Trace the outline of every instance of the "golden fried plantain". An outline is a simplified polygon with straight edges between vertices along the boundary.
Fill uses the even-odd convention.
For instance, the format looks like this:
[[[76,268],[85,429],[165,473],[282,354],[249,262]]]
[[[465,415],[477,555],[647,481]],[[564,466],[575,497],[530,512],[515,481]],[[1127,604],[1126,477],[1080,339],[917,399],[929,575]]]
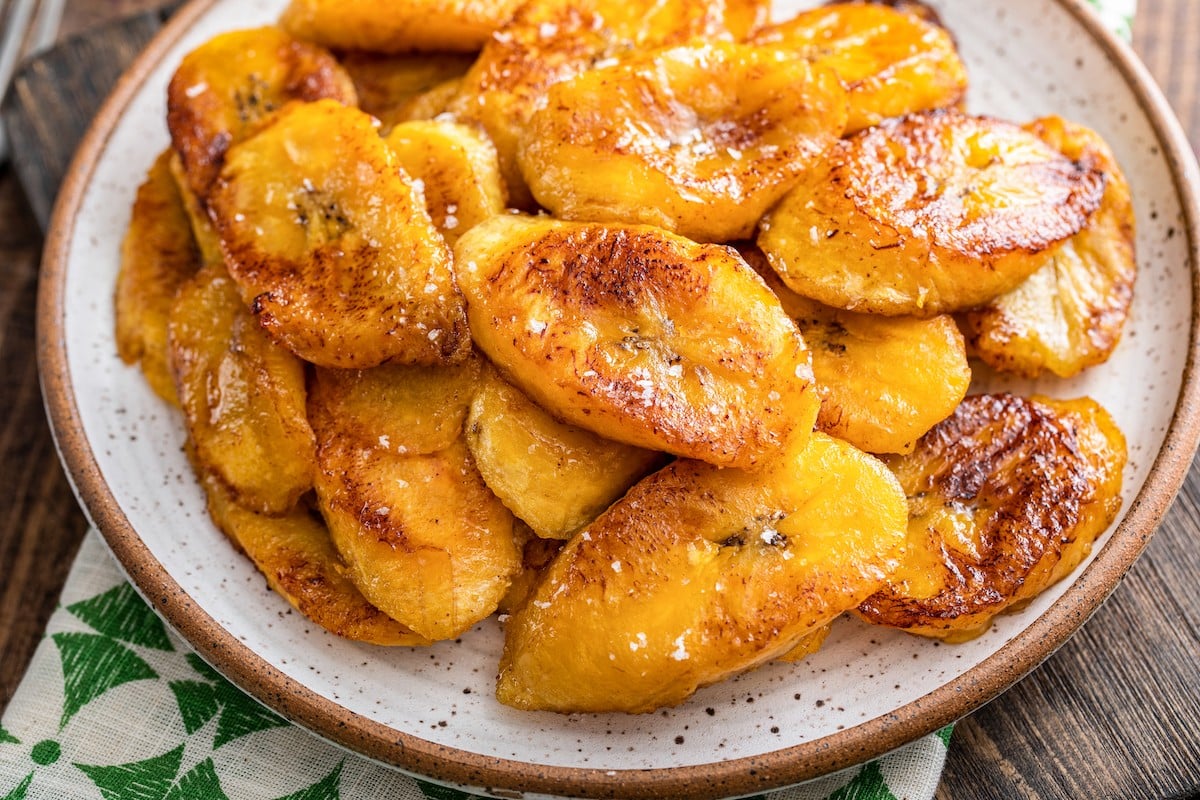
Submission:
[[[523,0],[409,0],[399,3],[382,0],[291,0],[280,19],[280,25],[294,36],[337,49],[393,54],[416,51],[423,52],[449,51],[476,52],[521,4]]]
[[[1079,231],[1101,201],[1105,174],[1089,159],[1071,161],[1030,132],[998,120],[941,110],[889,121],[837,143],[820,167],[806,171],[801,181],[763,221],[758,241],[773,267],[794,291],[835,307],[882,314],[928,316],[973,307],[1013,288],[1039,267],[1038,253]]]
[[[309,101],[326,98],[352,105],[357,101],[352,82],[330,53],[315,45],[294,39],[274,26],[220,34],[186,55],[170,81],[167,98],[167,122],[174,148],[180,154],[190,187],[201,200],[207,200],[211,186],[221,169],[228,149],[255,129],[262,118],[292,100]]]
[[[521,552],[514,537],[514,518],[483,482],[460,436],[436,451],[421,452],[450,433],[466,411],[463,370],[408,368],[412,380],[428,384],[415,390],[392,393],[380,390],[398,374],[384,380],[344,380],[323,370],[316,373],[310,395],[309,414],[318,443],[317,493],[321,510],[350,577],[367,599],[393,618],[430,640],[453,638],[495,610],[521,566]],[[412,408],[410,404],[437,397],[439,384],[448,400]],[[429,422],[409,423],[424,411],[430,412]]]
[[[409,121],[432,120],[443,114],[447,114],[451,104],[461,91],[462,78],[454,78],[443,82],[411,98],[397,113],[397,121]]]
[[[884,119],[958,104],[965,95],[968,83],[967,73],[948,31],[910,11],[861,1],[830,5],[804,12],[789,20],[759,29],[750,43],[791,50],[796,57],[809,59],[816,65],[831,69],[839,76],[847,92],[849,114],[844,133],[853,133],[877,124]]]
[[[315,467],[315,444],[305,411],[305,369],[302,362],[267,338],[245,306],[222,264],[208,264],[179,291],[170,310],[169,351],[175,385],[198,462],[228,485],[238,503],[258,513],[280,515],[292,510],[300,496],[312,487]]]
[[[982,633],[995,615],[1024,603],[1070,572],[1090,551],[1092,543],[1112,522],[1121,504],[1121,478],[1126,459],[1125,440],[1106,411],[1090,398],[1065,401],[1000,394],[968,396],[956,413],[924,436],[913,453],[889,461],[908,497],[910,521],[905,558],[888,586],[866,600],[858,610],[867,621],[950,641],[964,641]]]
[[[365,370],[344,370],[317,368],[313,371],[310,406],[325,418],[348,420],[356,429],[375,437],[373,446],[409,455],[430,454],[446,448],[462,436],[472,400],[480,388],[480,361],[475,357],[456,365],[441,367],[402,366],[386,365]]]
[[[475,342],[520,389],[558,418],[609,439],[728,466],[751,467],[793,437],[804,443],[821,403],[813,383],[809,354],[796,328],[768,288],[734,251],[720,246],[699,244],[656,228],[582,223],[503,215],[478,225],[457,242],[456,259]]]
[[[777,658],[777,660],[787,662],[798,662],[817,652],[825,642],[831,630],[832,621],[818,628],[801,638],[793,648]]]
[[[455,123],[435,121],[411,121],[396,125],[384,139],[405,172],[422,183],[426,205],[434,224],[451,247],[462,234],[483,220],[504,212],[505,194],[495,148],[485,135],[473,128]]]
[[[460,94],[447,109],[461,121],[482,126],[496,145],[511,206],[532,210],[534,204],[517,163],[518,146],[531,114],[544,103],[547,89],[625,52],[683,43],[695,37],[741,39],[765,17],[767,4],[758,0],[530,0],[519,8],[511,21],[487,42],[474,65],[463,79]]]
[[[269,586],[306,617],[330,632],[348,639],[381,645],[410,646],[430,644],[428,640],[412,632],[369,603],[347,577],[324,524],[310,509],[301,506],[281,518],[259,514],[238,505],[222,482],[197,463],[196,469],[206,493],[208,510],[214,522],[250,559],[265,577]]]
[[[232,148],[209,200],[230,271],[268,334],[302,358],[323,367],[363,368],[385,363],[441,364],[463,360],[471,350],[462,298],[453,280],[450,251],[431,221],[420,188],[404,173],[365,112],[330,101],[288,105],[261,132]]]
[[[995,369],[1034,378],[1046,371],[1065,378],[1106,360],[1118,343],[1129,312],[1137,270],[1135,255],[1135,220],[1128,184],[1109,146],[1094,131],[1054,116],[1029,123],[1026,127],[1071,160],[1094,162],[1107,176],[1101,205],[1078,234],[1038,255],[1038,270],[1013,290],[962,316],[963,326],[976,355]]]
[[[895,479],[880,462],[845,443],[816,432],[802,452],[791,448],[754,474],[681,459],[635,485],[626,496],[566,544],[524,606],[509,620],[497,688],[499,701],[518,708],[574,712],[612,711],[645,712],[682,702],[698,688],[787,653],[802,640],[883,586],[904,538],[905,501]]]
[[[846,95],[833,73],[774,50],[729,43],[706,43],[633,54],[606,68],[592,70],[549,88],[544,105],[530,117],[517,155],[522,174],[536,201],[562,219],[652,224],[699,241],[718,242],[750,237],[763,214],[795,183],[802,171],[837,139],[846,124]]]
[[[169,169],[176,185],[188,219],[195,244],[198,251],[201,265],[216,264],[223,264],[224,260],[219,238],[208,214],[206,207],[188,184],[182,161],[177,152],[171,152]]]
[[[170,151],[157,158],[137,192],[128,229],[122,242],[121,257],[114,298],[115,322],[114,334],[120,358],[127,364],[139,363],[146,380],[156,394],[172,405],[179,405],[168,358],[168,319],[172,302],[178,290],[198,270],[200,259],[184,203],[170,170]]]
[[[564,539],[596,517],[639,479],[666,460],[660,453],[604,439],[587,430],[560,422],[489,368],[472,402],[466,426],[466,440],[486,484],[520,520],[529,525],[538,537]]]
[[[540,580],[543,573],[566,542],[561,539],[546,539],[537,537],[530,528],[518,519],[515,524],[515,538],[522,544],[522,563],[521,570],[514,578],[498,607],[500,614],[510,614],[524,605]],[[502,616],[500,621],[507,621]]]
[[[962,335],[951,316],[942,315],[928,319],[868,315],[832,308],[792,292],[771,270],[759,249],[741,246],[742,256],[762,275],[800,331],[811,350],[814,375],[821,402],[816,428],[872,453],[910,453],[918,438],[954,411],[969,389],[971,372]]]
[[[414,101],[434,89],[462,76],[474,61],[473,56],[459,53],[444,53],[392,55],[356,51],[340,55],[339,62],[354,82],[359,108],[380,120],[385,133],[398,123],[407,120]]]

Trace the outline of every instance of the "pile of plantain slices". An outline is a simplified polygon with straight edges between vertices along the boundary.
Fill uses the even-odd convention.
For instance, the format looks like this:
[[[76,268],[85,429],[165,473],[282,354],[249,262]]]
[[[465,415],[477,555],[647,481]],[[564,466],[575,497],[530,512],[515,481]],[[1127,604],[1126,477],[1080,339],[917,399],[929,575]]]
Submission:
[[[216,523],[296,609],[335,634],[375,644],[413,646],[457,637],[497,611],[505,629],[496,696],[517,709],[644,712],[682,702],[697,689],[770,660],[804,658],[841,614],[952,642],[971,638],[1072,570],[1117,515],[1125,457],[1123,434],[1094,400],[968,394],[971,354],[990,368],[1020,376],[1069,376],[1106,359],[1121,338],[1135,275],[1130,189],[1100,135],[1054,116],[1020,125],[964,111],[967,76],[951,35],[919,5],[844,2],[769,24],[767,0],[353,0],[293,0],[276,26],[221,34],[184,57],[168,87],[170,143],[137,193],[116,290],[118,351],[186,421],[187,448]]]

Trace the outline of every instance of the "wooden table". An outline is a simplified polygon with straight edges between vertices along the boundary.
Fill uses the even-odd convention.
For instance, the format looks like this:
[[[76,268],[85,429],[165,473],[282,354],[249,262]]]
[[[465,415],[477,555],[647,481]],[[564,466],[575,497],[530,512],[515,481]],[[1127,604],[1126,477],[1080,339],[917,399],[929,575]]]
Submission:
[[[938,797],[947,800],[1034,798],[1181,798],[1200,793],[1200,515],[1200,469],[1193,469],[1180,497],[1146,551],[1105,605],[1070,642],[1019,685],[957,725]],[[57,460],[44,417],[38,388],[34,346],[34,304],[41,236],[10,167],[0,168],[0,421],[0,667],[0,711],[7,704],[40,637],[86,526]],[[1200,5],[1196,0],[1142,0],[1134,31],[1136,48],[1161,83],[1194,143],[1200,142]],[[64,35],[87,29],[107,19],[156,6],[162,0],[72,0],[64,21]]]

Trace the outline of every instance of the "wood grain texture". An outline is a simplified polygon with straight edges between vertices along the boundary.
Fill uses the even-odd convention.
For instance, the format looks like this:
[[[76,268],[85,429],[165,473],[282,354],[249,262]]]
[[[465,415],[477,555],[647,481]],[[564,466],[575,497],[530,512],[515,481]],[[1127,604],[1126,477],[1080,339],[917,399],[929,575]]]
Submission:
[[[40,234],[11,173],[5,167],[0,173],[0,365],[0,487],[0,589],[0,709],[6,705],[41,635],[87,524],[72,495],[53,448],[41,400],[34,357],[34,314],[37,270],[41,244]]]
[[[947,800],[1030,798],[1183,798],[1200,792],[1200,545],[1200,468],[1195,468],[1159,533],[1108,602],[1078,634],[1026,680],[958,725],[938,797]],[[0,419],[0,609],[0,710],[6,705],[40,637],[86,525],[57,462],[44,418],[35,376],[33,311],[40,240],[34,215],[26,209],[13,170],[0,168]],[[159,25],[154,13],[122,27],[96,32],[95,25],[117,14],[147,8],[148,0],[76,0],[69,5],[63,29],[94,34],[55,53],[56,66],[24,75],[29,103],[21,100],[24,129],[18,163],[35,207],[45,214],[82,127],[120,68]],[[1134,44],[1163,86],[1195,144],[1200,139],[1200,4],[1197,0],[1141,0]]]

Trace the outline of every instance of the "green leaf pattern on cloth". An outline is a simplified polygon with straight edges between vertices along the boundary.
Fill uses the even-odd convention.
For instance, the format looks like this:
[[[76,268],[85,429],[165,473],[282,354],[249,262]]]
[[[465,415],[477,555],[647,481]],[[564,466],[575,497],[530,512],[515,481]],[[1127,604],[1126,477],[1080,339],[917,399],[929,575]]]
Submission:
[[[131,681],[156,678],[157,674],[142,658],[119,642],[103,635],[78,632],[53,633],[52,638],[59,651],[64,680],[63,685],[64,701],[60,727],[65,727],[72,717],[87,704],[112,688]]]
[[[164,625],[149,607],[138,595],[130,584],[122,583],[111,590],[89,599],[70,605],[67,610],[105,636],[127,643],[167,651],[174,650]]]
[[[93,783],[99,790],[104,800],[163,800],[172,788],[181,766],[185,748],[182,744],[174,749],[161,755],[133,763],[110,765],[75,764]]]
[[[306,788],[282,798],[278,798],[274,800],[339,800],[341,796],[339,792],[343,762],[339,764],[330,774],[320,781]]]

